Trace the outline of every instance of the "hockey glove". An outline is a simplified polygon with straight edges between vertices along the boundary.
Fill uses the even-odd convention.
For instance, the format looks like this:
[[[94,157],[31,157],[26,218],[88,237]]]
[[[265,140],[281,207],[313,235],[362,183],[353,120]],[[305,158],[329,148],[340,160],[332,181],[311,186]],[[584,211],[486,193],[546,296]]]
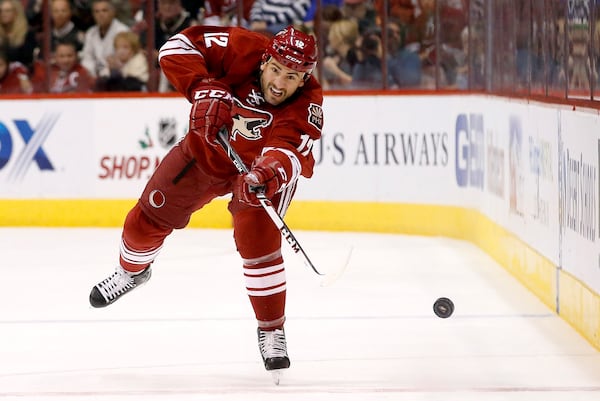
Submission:
[[[236,186],[237,192],[237,197],[243,202],[252,206],[260,206],[260,203],[256,196],[257,193],[263,193],[269,199],[282,190],[284,185],[288,182],[287,174],[283,165],[276,157],[266,155],[257,157],[254,162],[250,171],[245,175],[238,177],[238,182]]]
[[[229,132],[233,126],[233,122],[231,114],[232,106],[232,96],[227,86],[217,81],[213,81],[210,83],[202,86],[194,92],[194,101],[190,115],[190,131],[204,138],[206,142],[213,146],[218,146],[217,135],[222,128],[226,128]]]

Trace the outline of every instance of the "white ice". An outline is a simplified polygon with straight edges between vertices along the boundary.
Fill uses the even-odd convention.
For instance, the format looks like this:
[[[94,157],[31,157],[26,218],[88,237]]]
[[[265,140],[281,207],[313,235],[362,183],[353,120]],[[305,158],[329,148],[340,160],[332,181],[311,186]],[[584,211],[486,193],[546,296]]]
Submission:
[[[91,287],[112,272],[117,261],[120,229],[88,229],[0,228],[0,400],[94,400],[337,401],[423,400],[434,401],[555,401],[600,400],[600,353],[483,252],[467,242],[434,237],[298,231],[296,235],[317,267],[329,272],[342,267],[352,250],[345,273],[333,284],[327,287],[284,246],[287,268],[288,295],[286,332],[292,367],[285,372],[278,387],[262,366],[256,340],[256,324],[245,291],[240,261],[234,247],[231,230],[180,230],[170,236],[154,265],[151,281],[105,309],[92,309],[87,302]],[[449,319],[436,318],[432,310],[433,301],[442,295],[452,299],[457,309]]]

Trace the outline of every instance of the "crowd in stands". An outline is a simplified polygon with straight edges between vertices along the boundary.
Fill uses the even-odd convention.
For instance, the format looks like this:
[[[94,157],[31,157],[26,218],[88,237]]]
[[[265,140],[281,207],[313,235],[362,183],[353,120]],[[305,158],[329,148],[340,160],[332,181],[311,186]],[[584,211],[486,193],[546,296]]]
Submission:
[[[319,13],[316,0],[243,0],[243,9],[238,8],[237,0],[155,0],[155,21],[151,24],[146,17],[147,0],[0,0],[0,93],[74,93],[124,91],[151,91],[168,92],[173,90],[156,63],[158,50],[170,37],[183,29],[196,24],[217,25],[240,25],[269,36],[291,24],[317,36],[322,56],[316,75],[325,89],[348,89],[381,88],[385,81],[388,88],[428,88],[440,79],[449,87],[465,86],[461,68],[465,61],[466,44],[463,39],[466,29],[465,0],[439,0],[453,15],[453,26],[443,27],[452,39],[442,51],[435,50],[434,0],[321,0]],[[50,38],[48,47],[44,33],[44,12],[50,10]],[[443,68],[443,77],[435,76],[436,56]],[[147,37],[153,37],[154,45],[148,46]]]

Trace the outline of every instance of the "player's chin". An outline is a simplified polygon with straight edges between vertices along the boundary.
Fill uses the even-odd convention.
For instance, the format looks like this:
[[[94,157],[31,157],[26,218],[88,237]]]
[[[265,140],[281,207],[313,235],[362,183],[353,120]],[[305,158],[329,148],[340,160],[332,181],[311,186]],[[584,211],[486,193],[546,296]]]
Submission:
[[[267,96],[265,100],[271,105],[276,106],[284,102],[286,98],[285,96],[275,97],[277,96]]]

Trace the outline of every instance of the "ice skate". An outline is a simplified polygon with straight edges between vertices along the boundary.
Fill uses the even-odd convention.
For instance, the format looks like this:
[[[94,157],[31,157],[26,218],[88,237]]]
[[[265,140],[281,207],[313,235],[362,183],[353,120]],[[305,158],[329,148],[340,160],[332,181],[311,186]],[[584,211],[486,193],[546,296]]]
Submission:
[[[258,337],[258,342],[259,348],[264,364],[266,370],[271,372],[275,383],[277,386],[279,383],[282,369],[287,369],[290,365],[290,361],[287,352],[285,333],[283,329],[277,329],[270,331],[263,330],[259,328],[257,329]]]
[[[105,307],[111,304],[125,294],[148,281],[151,276],[151,268],[149,267],[136,274],[125,271],[120,265],[113,274],[94,286],[91,291],[89,298],[90,304],[96,308]]]

